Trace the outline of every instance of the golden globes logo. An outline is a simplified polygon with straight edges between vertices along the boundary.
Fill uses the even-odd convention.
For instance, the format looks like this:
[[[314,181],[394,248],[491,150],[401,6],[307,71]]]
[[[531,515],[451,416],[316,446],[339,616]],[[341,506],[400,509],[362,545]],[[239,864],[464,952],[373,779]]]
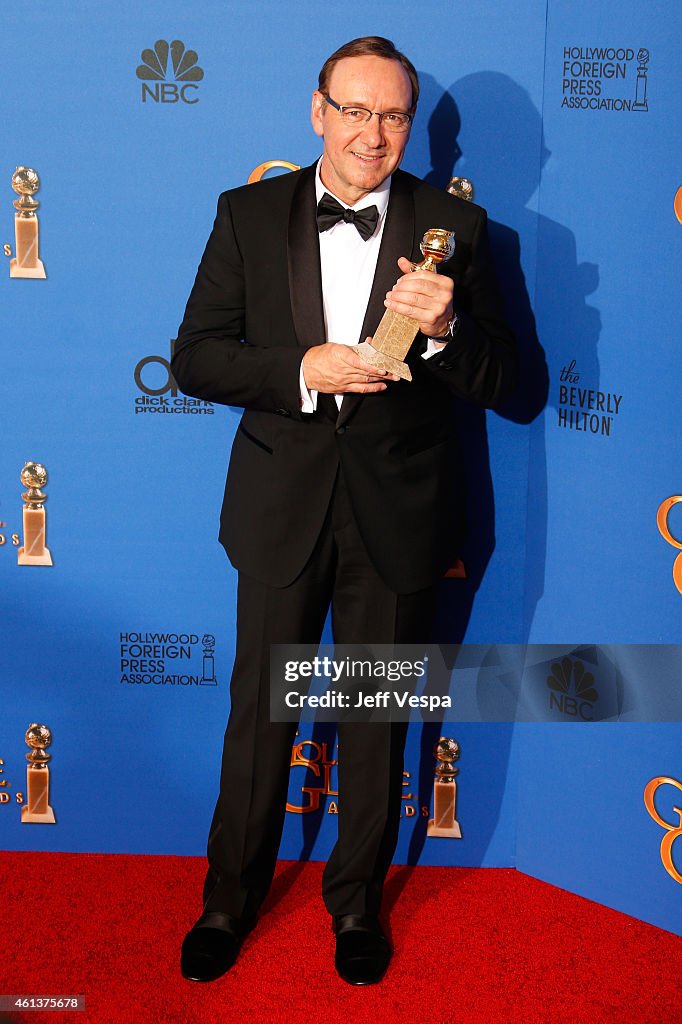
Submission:
[[[291,171],[296,171],[300,169],[300,166],[285,160],[274,159],[266,161],[258,165],[250,174],[247,180],[247,184],[251,184],[260,181],[267,172],[273,168],[282,168]]]
[[[682,834],[682,808],[673,805],[672,809],[678,816],[678,821],[674,823],[667,822],[658,812],[655,806],[655,795],[661,785],[671,785],[682,792],[682,782],[669,777],[655,777],[648,782],[644,790],[644,802],[647,811],[654,821],[666,831],[661,841],[660,848],[661,859],[666,872],[677,882],[682,885],[682,875],[673,862],[673,846],[675,842]]]
[[[679,223],[682,224],[682,186],[680,186],[677,191],[674,198],[674,211]]]
[[[676,504],[682,501],[682,495],[676,495],[668,498],[663,501],[659,507],[657,513],[657,524],[659,531],[664,539],[672,546],[682,552],[682,543],[673,536],[668,525],[668,516],[671,508]],[[682,594],[682,553],[675,558],[672,571],[673,581],[678,591]]]
[[[311,740],[303,740],[293,746],[290,767],[302,767],[306,770],[310,770],[315,777],[320,780],[321,785],[315,786],[301,786],[302,799],[304,803],[300,806],[287,802],[286,807],[287,812],[299,814],[311,813],[320,810],[321,796],[338,796],[338,791],[332,787],[331,775],[332,769],[338,762],[329,756],[326,742],[319,743]],[[338,813],[338,808],[335,802],[331,801],[326,813],[333,814]]]
[[[308,738],[293,744],[290,763],[290,768],[303,768],[305,772],[310,771],[317,781],[317,785],[301,785],[301,805],[286,801],[286,812],[301,815],[324,811],[327,815],[335,815],[339,813],[338,800],[338,791],[334,786],[332,774],[339,762],[329,754],[327,741],[317,742]],[[409,791],[402,794],[401,818],[410,818],[416,816],[416,809],[413,803],[407,802],[413,800],[413,793]],[[411,772],[403,770],[403,790],[410,788]],[[327,797],[331,798],[324,809],[322,799]],[[428,807],[423,807],[422,814],[428,816]]]

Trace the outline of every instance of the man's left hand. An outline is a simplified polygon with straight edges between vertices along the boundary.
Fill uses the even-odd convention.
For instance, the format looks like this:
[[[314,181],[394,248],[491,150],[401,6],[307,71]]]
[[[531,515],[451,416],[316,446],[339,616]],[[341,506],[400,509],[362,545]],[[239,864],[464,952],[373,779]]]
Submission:
[[[454,286],[451,278],[428,271],[410,271],[413,265],[406,257],[401,257],[397,262],[404,275],[387,295],[385,301],[386,307],[417,320],[421,332],[426,336],[437,339],[446,333],[449,321],[453,318],[453,296]]]

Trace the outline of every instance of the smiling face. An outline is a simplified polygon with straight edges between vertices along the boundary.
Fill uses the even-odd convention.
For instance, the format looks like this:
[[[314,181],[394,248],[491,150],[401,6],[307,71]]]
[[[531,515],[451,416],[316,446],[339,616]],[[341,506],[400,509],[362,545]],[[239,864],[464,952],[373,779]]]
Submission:
[[[317,90],[313,93],[311,118],[314,131],[325,140],[320,173],[323,184],[348,205],[353,205],[380,185],[400,164],[410,132],[387,132],[376,116],[361,125],[346,125],[339,112],[325,102],[323,94]],[[411,111],[412,89],[407,73],[398,61],[374,56],[360,56],[341,59],[333,68],[329,79],[328,94],[337,104],[363,107],[373,111]]]

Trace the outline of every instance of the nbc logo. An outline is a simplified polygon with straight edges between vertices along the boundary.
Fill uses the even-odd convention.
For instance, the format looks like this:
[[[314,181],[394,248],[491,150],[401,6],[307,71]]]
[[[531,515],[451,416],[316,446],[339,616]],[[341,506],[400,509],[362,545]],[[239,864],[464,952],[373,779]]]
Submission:
[[[141,54],[142,63],[137,67],[136,74],[142,82],[142,101],[146,102],[147,98],[156,103],[176,103],[180,100],[191,105],[198,102],[198,95],[192,98],[192,93],[198,90],[196,83],[203,79],[204,71],[198,64],[198,56],[195,51],[187,49],[182,41],[175,40],[169,44],[166,40],[157,40],[153,49],[144,49]],[[172,69],[172,81],[167,81],[171,74],[168,64],[170,54]]]
[[[584,665],[580,660],[564,657],[561,661],[551,664],[551,674],[547,678],[547,685],[550,691],[549,698],[549,706],[550,710],[554,707],[567,716],[580,718],[588,721],[593,719],[593,705],[599,696],[594,684],[594,675],[586,670]]]

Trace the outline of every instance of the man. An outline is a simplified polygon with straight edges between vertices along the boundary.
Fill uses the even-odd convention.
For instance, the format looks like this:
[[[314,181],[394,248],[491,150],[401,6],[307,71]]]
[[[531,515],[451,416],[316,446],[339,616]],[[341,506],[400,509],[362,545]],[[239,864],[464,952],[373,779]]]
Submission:
[[[503,319],[487,252],[484,211],[399,171],[418,97],[418,79],[412,64],[387,40],[369,36],[341,47],[324,65],[312,101],[312,126],[323,141],[322,159],[314,167],[224,193],[181,326],[172,369],[181,389],[191,396],[245,408],[233,445],[221,521],[221,540],[239,572],[236,657],[231,682],[231,708],[223,752],[220,792],[209,836],[203,914],[184,940],[181,967],[186,978],[212,981],[232,966],[271,883],[283,824],[294,724],[269,721],[269,648],[272,643],[318,643],[330,601],[336,643],[427,642],[438,581],[456,556],[452,396],[493,407],[514,383],[514,341]],[[397,841],[406,725],[339,722],[339,837],[324,872],[323,894],[336,936],[335,967],[343,979],[356,985],[379,981],[392,954],[378,919],[383,884]],[[421,329],[408,357],[414,380],[408,383],[371,367],[352,346],[372,335],[387,307],[416,318]],[[455,230],[458,249],[442,275],[411,271],[424,231],[432,226]]]

